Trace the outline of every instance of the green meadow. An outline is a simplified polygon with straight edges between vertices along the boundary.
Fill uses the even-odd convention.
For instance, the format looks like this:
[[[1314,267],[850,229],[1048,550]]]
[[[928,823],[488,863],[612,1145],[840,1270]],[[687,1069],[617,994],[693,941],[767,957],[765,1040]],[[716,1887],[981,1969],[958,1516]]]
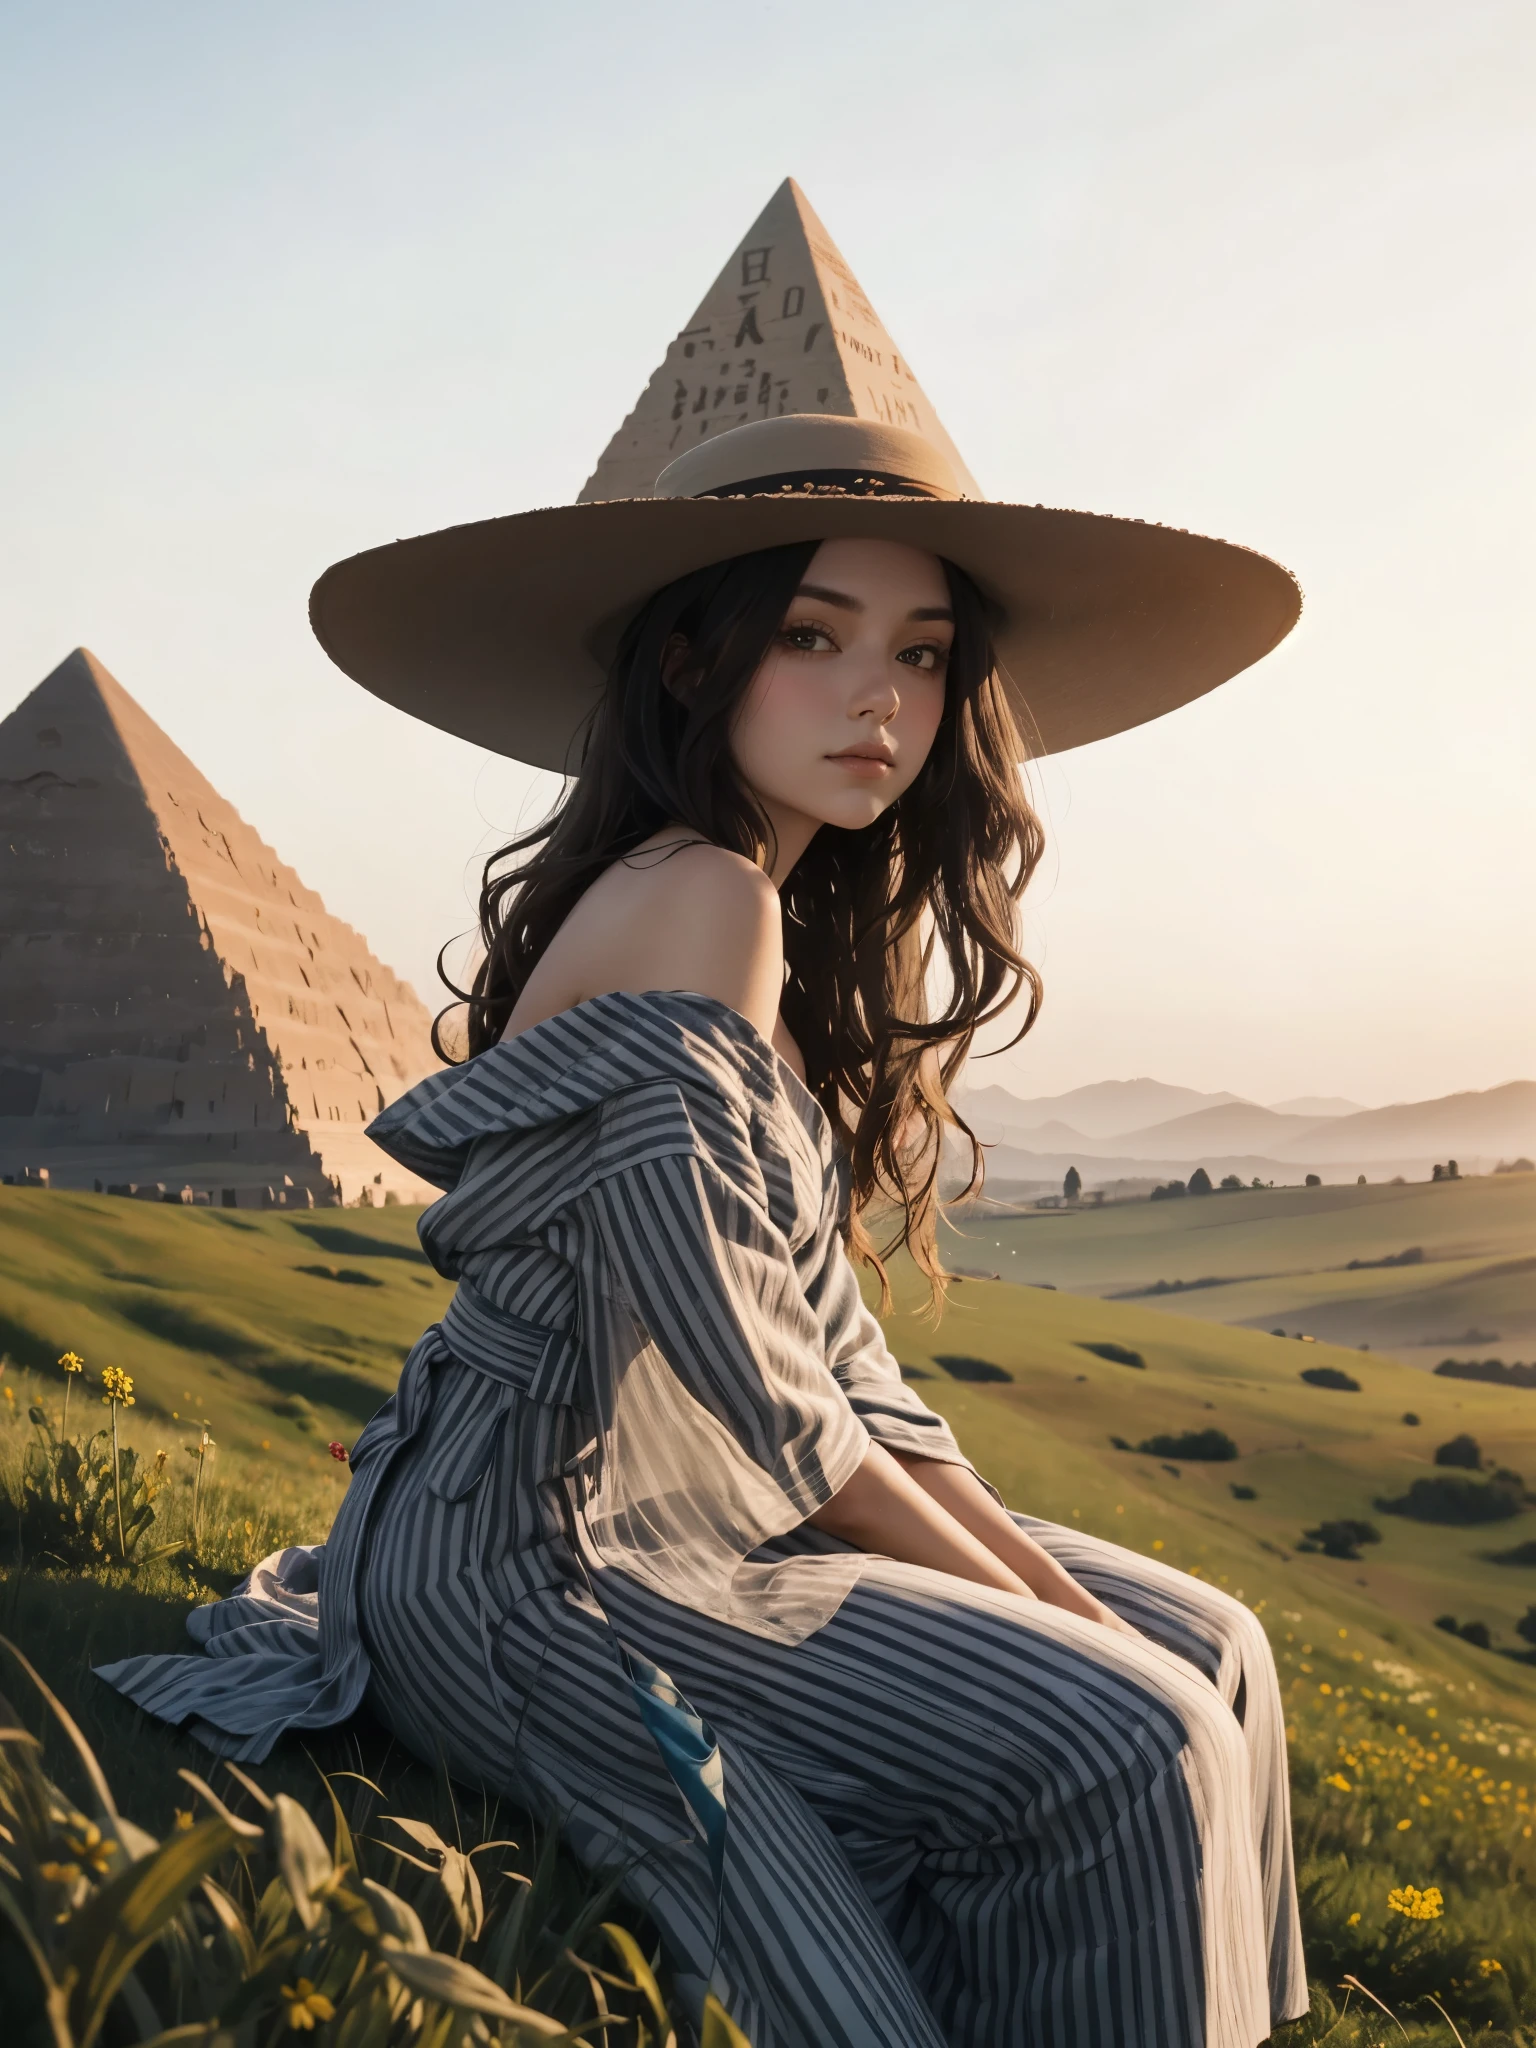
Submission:
[[[1259,1613],[1273,1641],[1285,1690],[1314,2017],[1283,2037],[1288,2048],[1414,2041],[1536,2041],[1536,1789],[1536,1670],[1517,1625],[1536,1602],[1536,1565],[1494,1561],[1536,1534],[1531,1508],[1484,1527],[1434,1526],[1377,1508],[1435,1470],[1435,1446],[1468,1433],[1493,1465],[1536,1476],[1536,1393],[1436,1378],[1392,1355],[1327,1341],[1318,1319],[1328,1280],[1388,1281],[1402,1299],[1425,1270],[1498,1266],[1524,1257],[1536,1183],[1514,1179],[1445,1189],[1283,1191],[1060,1214],[972,1212],[950,1262],[1007,1278],[961,1278],[938,1325],[921,1314],[910,1274],[899,1273],[888,1335],[906,1370],[1013,1506],[1102,1534],[1224,1587]],[[254,1216],[6,1188],[0,1207],[0,1629],[33,1658],[110,1766],[124,1810],[161,1829],[187,1797],[177,1769],[206,1770],[205,1753],[138,1715],[87,1675],[92,1660],[179,1645],[189,1603],[214,1597],[270,1548],[322,1536],[347,1479],[328,1442],[350,1444],[449,1291],[423,1262],[407,1209]],[[114,1364],[133,1376],[135,1407],[118,1412],[126,1443],[167,1457],[158,1528],[187,1537],[201,1432],[215,1439],[197,1548],[129,1570],[66,1571],[12,1547],[31,1402],[59,1414],[64,1349],[84,1355],[70,1429],[101,1425],[99,1372]],[[318,1766],[382,1774],[395,1810],[429,1815],[449,1834],[443,1791],[364,1728],[278,1752],[263,1781],[315,1805]],[[1159,1277],[1295,1288],[1288,1307],[1229,1320],[1212,1305],[1227,1287],[1146,1295]],[[557,1864],[560,1937],[540,1936],[550,1955],[600,1959],[578,1874]],[[1205,1429],[1223,1432],[1237,1452],[1221,1462],[1116,1447]],[[1307,1529],[1342,1518],[1371,1523],[1381,1536],[1348,1559],[1305,1547]],[[573,1965],[545,1991],[568,2025],[586,2017],[589,1980]],[[533,1840],[521,1822],[475,1810],[471,1832]],[[1446,1613],[1487,1627],[1488,1649],[1433,1626]],[[1340,1268],[1421,1244],[1421,1266]],[[1308,1384],[1300,1374],[1323,1366],[1359,1382],[1352,1392]],[[1315,1341],[1269,1335],[1268,1318]],[[1398,2014],[1390,2022],[1351,1979]]]
[[[1443,1182],[1249,1190],[1156,1202],[1141,1200],[1047,1210],[982,1203],[965,1210],[945,1239],[946,1258],[955,1268],[1079,1293],[1153,1303],[1199,1319],[1264,1330],[1279,1327],[1353,1349],[1364,1345],[1428,1368],[1450,1355],[1536,1360],[1536,1174],[1509,1174]]]

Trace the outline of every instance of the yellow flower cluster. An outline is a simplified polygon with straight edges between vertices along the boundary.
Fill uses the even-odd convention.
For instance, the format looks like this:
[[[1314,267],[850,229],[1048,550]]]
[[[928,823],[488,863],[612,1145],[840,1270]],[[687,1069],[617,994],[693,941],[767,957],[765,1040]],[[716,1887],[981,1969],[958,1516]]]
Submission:
[[[113,1365],[109,1365],[103,1369],[101,1381],[104,1402],[125,1405],[134,1405],[133,1380],[122,1368]]]
[[[1389,1909],[1414,1920],[1430,1920],[1443,1916],[1443,1896],[1439,1887],[1431,1886],[1422,1890],[1411,1885],[1394,1888],[1389,1894],[1387,1901]]]
[[[81,1373],[84,1368],[83,1358],[71,1350],[65,1352],[57,1362],[60,1368],[67,1374],[72,1375]]]
[[[318,2023],[326,2022],[334,2017],[335,2009],[333,2002],[324,1994],[318,1991],[307,1977],[300,1976],[294,1986],[284,1984],[281,1988],[281,1995],[288,2003],[287,2019],[289,2028],[298,2031],[312,2030]]]

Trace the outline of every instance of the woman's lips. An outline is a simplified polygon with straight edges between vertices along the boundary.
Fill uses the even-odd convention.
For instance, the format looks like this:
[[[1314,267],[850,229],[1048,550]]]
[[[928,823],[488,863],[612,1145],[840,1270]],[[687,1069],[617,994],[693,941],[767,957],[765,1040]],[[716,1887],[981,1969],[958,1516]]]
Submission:
[[[828,760],[863,778],[876,779],[893,770],[895,765],[894,758],[887,754],[851,751],[827,756]]]

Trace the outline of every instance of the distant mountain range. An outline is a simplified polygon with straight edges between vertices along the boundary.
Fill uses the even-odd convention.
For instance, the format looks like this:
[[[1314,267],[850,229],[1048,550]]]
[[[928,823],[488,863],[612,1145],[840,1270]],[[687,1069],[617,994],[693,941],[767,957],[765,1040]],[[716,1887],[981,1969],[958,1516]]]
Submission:
[[[1091,1179],[1167,1177],[1203,1164],[1209,1170],[1284,1180],[1327,1168],[1334,1179],[1347,1175],[1427,1177],[1432,1164],[1455,1157],[1464,1171],[1487,1171],[1500,1159],[1536,1156],[1536,1081],[1515,1081],[1496,1088],[1367,1111],[1341,1098],[1306,1098],[1267,1107],[1227,1093],[1204,1093],[1143,1079],[1095,1084],[1054,1097],[1022,1099],[995,1085],[960,1090],[957,1105],[980,1137],[993,1148],[988,1171],[995,1180],[1055,1180],[1072,1164],[1092,1169]]]

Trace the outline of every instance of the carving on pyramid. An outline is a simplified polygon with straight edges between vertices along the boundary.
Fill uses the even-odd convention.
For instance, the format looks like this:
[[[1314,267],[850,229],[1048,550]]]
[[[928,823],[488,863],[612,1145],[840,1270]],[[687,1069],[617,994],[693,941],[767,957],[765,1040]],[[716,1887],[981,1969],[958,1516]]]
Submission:
[[[430,1193],[364,1137],[365,1122],[436,1066],[427,1011],[415,995],[300,881],[94,657],[81,648],[64,660],[0,725],[0,1161],[8,1175],[41,1164],[57,1186],[162,1182],[248,1203],[351,1200],[365,1189],[418,1201]]]
[[[674,339],[632,411],[608,444],[577,502],[651,496],[656,477],[670,461],[702,441],[748,421],[791,413],[828,413],[887,422],[923,434],[949,457],[965,495],[982,495],[915,377],[830,237],[793,179],[783,181],[689,321]]]

